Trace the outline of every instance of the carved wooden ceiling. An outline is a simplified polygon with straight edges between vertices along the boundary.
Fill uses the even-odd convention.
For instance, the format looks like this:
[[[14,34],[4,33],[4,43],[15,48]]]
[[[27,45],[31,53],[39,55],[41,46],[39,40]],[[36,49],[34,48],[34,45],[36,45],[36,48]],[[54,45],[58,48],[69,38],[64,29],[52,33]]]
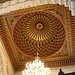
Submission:
[[[0,16],[0,30],[1,36],[7,52],[10,58],[10,59],[15,71],[23,70],[25,67],[25,63],[29,62],[34,60],[37,53],[38,52],[41,59],[45,64],[45,66],[50,67],[62,66],[71,65],[75,64],[74,53],[74,41],[75,41],[73,36],[74,30],[73,31],[74,23],[74,17],[71,16],[71,13],[69,9],[69,8],[63,6],[65,5],[51,4],[46,4],[48,5],[43,5],[30,8],[24,9],[13,11],[11,12]]]

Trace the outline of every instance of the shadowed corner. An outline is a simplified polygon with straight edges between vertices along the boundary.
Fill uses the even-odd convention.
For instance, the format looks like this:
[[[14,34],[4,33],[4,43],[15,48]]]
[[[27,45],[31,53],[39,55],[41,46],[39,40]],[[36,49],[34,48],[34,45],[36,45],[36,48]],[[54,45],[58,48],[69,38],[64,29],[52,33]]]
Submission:
[[[0,0],[0,4],[3,3],[7,2],[8,1],[13,1],[11,0]]]

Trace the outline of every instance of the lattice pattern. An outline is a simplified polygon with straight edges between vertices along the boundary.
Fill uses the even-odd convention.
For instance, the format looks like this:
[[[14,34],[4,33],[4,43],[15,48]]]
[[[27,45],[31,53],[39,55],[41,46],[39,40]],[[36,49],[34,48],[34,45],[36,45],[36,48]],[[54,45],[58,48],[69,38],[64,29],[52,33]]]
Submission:
[[[40,57],[44,57],[49,56],[57,52],[62,46],[65,39],[65,31],[62,23],[61,22],[61,21],[51,14],[46,12],[33,12],[35,13],[30,13],[26,14],[18,20],[14,28],[14,30],[13,34],[15,42],[18,48],[28,55],[32,56],[36,56],[36,53],[39,52],[39,55]],[[36,27],[38,23],[40,23],[44,26],[43,27],[42,29],[39,29]]]

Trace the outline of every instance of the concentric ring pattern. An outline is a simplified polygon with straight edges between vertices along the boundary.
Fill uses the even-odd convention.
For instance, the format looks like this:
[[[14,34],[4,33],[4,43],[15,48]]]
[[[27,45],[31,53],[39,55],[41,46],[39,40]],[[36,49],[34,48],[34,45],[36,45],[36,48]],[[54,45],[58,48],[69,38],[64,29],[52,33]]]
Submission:
[[[18,48],[24,53],[31,56],[36,56],[36,53],[39,52],[39,56],[42,57],[46,57],[51,55],[57,52],[62,46],[64,42],[65,38],[65,31],[63,25],[59,19],[50,13],[46,12],[38,11],[39,12],[34,12],[23,15],[17,22],[15,25],[13,32],[14,40]]]

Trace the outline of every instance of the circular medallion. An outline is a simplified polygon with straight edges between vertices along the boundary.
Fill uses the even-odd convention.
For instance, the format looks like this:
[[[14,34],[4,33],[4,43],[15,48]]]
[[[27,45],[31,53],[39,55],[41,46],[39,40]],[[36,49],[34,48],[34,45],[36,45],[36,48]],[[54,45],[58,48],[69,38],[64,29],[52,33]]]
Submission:
[[[37,23],[36,26],[36,28],[40,30],[43,29],[43,24],[41,23]]]
[[[59,51],[59,50],[62,46],[64,42],[65,38],[65,31],[62,23],[57,17],[50,13],[42,11],[37,11],[39,12],[32,12],[24,15],[19,19],[15,25],[13,32],[14,40],[18,48],[24,53],[30,56],[34,56],[32,57],[36,56],[37,52],[38,52],[40,57],[45,57],[50,56],[58,51]]]

